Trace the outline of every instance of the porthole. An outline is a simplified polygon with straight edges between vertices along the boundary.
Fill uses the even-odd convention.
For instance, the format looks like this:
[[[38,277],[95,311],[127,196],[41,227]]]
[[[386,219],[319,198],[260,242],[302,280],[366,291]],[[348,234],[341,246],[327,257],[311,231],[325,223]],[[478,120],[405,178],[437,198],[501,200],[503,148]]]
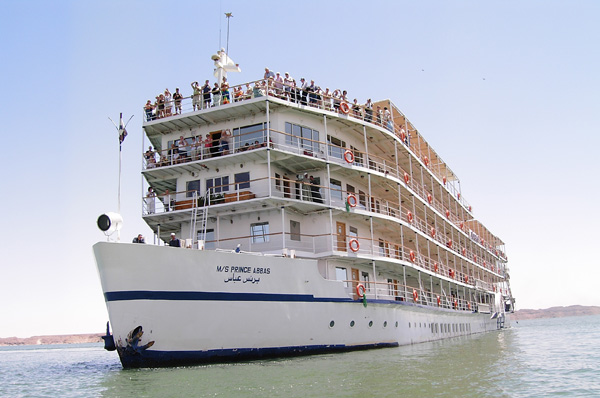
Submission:
[[[384,328],[387,327],[387,321],[383,321],[385,322],[383,324]]]
[[[408,327],[411,328],[411,323],[409,321]]]
[[[353,319],[350,323],[350,327],[354,327],[355,326],[355,322]]]
[[[398,321],[395,322],[395,326],[397,329],[398,325]]]
[[[370,327],[374,326],[373,325],[373,321],[370,321],[368,325]]]
[[[334,327],[335,323],[333,320],[331,321],[330,322],[329,327],[332,328]]]

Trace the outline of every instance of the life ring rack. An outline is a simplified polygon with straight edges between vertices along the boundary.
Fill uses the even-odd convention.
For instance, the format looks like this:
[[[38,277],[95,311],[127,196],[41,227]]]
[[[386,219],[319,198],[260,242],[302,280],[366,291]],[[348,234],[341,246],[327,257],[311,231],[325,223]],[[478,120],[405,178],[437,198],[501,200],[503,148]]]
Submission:
[[[344,114],[348,115],[350,111],[350,107],[347,102],[342,102],[340,105],[340,111]]]
[[[358,203],[356,196],[354,194],[350,193],[347,198],[347,202],[350,207],[356,207]]]
[[[356,291],[359,298],[363,298],[365,295],[366,290],[365,286],[361,283],[356,286]]]
[[[351,150],[347,149],[344,153],[344,158],[347,163],[351,164],[354,162],[355,158],[354,154]]]

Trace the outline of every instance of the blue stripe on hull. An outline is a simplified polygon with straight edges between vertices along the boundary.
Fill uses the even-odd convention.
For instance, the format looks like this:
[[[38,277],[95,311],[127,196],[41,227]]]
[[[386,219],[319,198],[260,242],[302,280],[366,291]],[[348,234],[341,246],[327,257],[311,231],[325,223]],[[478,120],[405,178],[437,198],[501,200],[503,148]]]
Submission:
[[[369,349],[400,346],[396,341],[389,343],[378,343],[354,346],[338,345],[325,345],[282,347],[225,349],[202,351],[161,351],[147,350],[140,353],[132,353],[119,350],[119,354],[123,368],[139,368],[185,366],[212,363],[240,361],[282,357],[296,356]]]
[[[243,293],[221,292],[176,291],[117,291],[115,292],[106,292],[104,295],[106,301],[154,300],[165,300],[174,301],[178,300],[189,301],[267,301],[290,302],[350,302],[355,301],[349,298],[317,298],[309,294],[283,294],[261,293]]]

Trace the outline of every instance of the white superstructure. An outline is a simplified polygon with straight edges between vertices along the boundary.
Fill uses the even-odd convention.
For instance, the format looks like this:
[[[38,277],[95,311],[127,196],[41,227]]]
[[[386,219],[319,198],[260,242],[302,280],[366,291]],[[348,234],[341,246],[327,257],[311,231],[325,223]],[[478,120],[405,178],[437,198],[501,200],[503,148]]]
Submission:
[[[155,232],[159,245],[99,242],[94,248],[117,348],[124,367],[160,366],[408,344],[503,328],[513,304],[503,242],[476,220],[461,192],[457,177],[390,100],[375,102],[371,117],[365,107],[354,107],[318,93],[257,81],[229,89],[229,101],[223,101],[227,93],[219,93],[217,104],[193,110],[193,98],[183,98],[181,114],[168,113],[169,104],[149,114],[142,127],[157,153],[143,155],[143,173],[147,184],[142,199],[144,219]],[[165,246],[173,232],[181,240],[183,249]]]

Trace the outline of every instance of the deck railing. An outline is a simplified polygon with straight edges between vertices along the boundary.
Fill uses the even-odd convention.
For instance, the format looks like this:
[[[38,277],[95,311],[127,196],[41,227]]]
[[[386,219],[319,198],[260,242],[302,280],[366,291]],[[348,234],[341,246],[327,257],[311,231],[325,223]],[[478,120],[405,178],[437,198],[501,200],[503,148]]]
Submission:
[[[396,282],[381,282],[349,280],[344,280],[348,293],[353,295],[355,299],[359,299],[359,291],[363,295],[363,286],[367,301],[375,299],[380,300],[385,300],[402,301],[410,303],[469,312],[477,312],[478,308],[478,303],[477,299],[472,297],[468,298],[451,295],[447,295],[442,292],[435,292],[415,286],[406,285]],[[487,307],[490,304],[482,303]],[[357,286],[362,285],[360,289]]]
[[[273,83],[265,79],[228,87],[229,94],[227,97],[221,92],[216,98],[211,94],[211,100],[208,107],[213,108],[256,98],[268,96],[297,104],[301,106],[332,112],[342,117],[353,118],[376,126],[388,131],[399,139],[408,149],[417,158],[441,181],[444,177],[439,165],[427,164],[428,153],[421,153],[420,147],[411,145],[411,135],[410,128],[406,125],[397,124],[386,118],[382,112],[379,116],[376,110],[360,104],[351,104],[346,100],[322,93],[314,93],[306,92],[297,87],[289,86],[284,83],[281,89],[275,87]],[[199,105],[195,106],[193,96],[184,97],[176,108],[174,100],[162,104],[154,103],[151,108],[145,108],[146,121],[149,122],[207,108],[203,95],[200,95]],[[459,192],[458,188],[449,182],[444,185],[448,190],[465,208],[470,209],[470,205]],[[161,161],[159,156],[157,163]],[[334,105],[339,102],[339,106]]]
[[[472,243],[470,239],[455,242],[449,247],[445,236],[417,215],[413,215],[409,208],[397,202],[366,194],[357,194],[329,186],[312,183],[304,179],[300,180],[285,178],[267,177],[213,186],[211,195],[208,203],[200,194],[197,203],[193,203],[194,190],[155,193],[143,198],[143,211],[145,215],[165,213],[171,211],[189,211],[195,206],[218,205],[254,199],[259,199],[271,197],[309,202],[319,205],[333,206],[341,209],[347,207],[346,203],[356,204],[355,208],[348,205],[348,211],[363,211],[381,214],[397,219],[415,228],[441,246],[445,246],[458,256],[469,260],[488,270],[499,273],[503,272],[502,267],[494,264],[494,253],[483,246],[491,258],[488,262],[480,249],[476,252],[466,245]],[[399,242],[385,240],[381,240],[377,249],[371,249],[367,252],[372,255],[376,251],[390,254],[386,257],[394,257],[406,260],[411,259],[411,250],[414,257],[413,262],[424,261],[424,268],[434,271],[437,267],[440,272],[450,272],[450,270],[433,260],[420,260],[425,257],[416,248],[412,249],[398,250]],[[359,240],[359,247],[356,252],[364,252],[365,248],[360,248],[364,241],[371,241],[370,237]],[[349,195],[354,195],[356,201],[350,200]],[[463,277],[458,273],[457,278]],[[483,248],[477,244],[476,248]],[[348,236],[348,241],[353,237]]]

